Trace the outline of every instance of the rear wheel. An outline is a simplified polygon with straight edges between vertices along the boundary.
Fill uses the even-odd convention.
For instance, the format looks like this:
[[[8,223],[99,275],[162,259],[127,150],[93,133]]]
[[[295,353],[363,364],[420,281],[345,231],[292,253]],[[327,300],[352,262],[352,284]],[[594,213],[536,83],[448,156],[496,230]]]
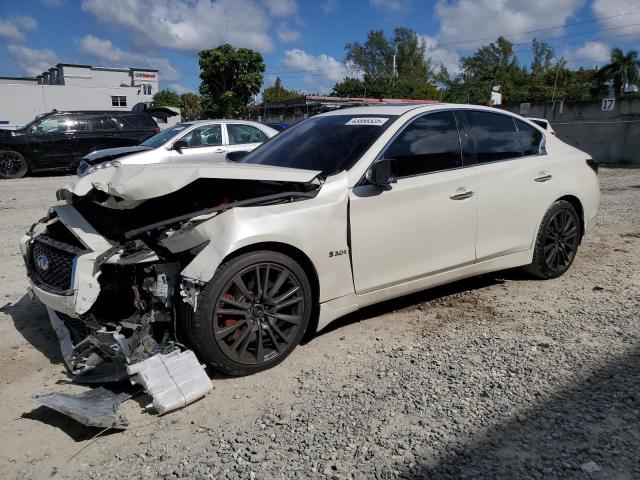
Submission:
[[[581,229],[579,217],[575,209],[569,202],[561,200],[556,202],[549,208],[542,221],[536,241],[532,264],[526,267],[527,271],[536,277],[547,279],[559,277],[567,271],[575,258],[580,240]]]
[[[241,255],[228,261],[219,268],[211,282],[200,292],[198,309],[191,319],[190,332],[191,340],[204,360],[213,367],[230,375],[246,375],[273,367],[286,358],[299,343],[309,323],[312,309],[312,295],[309,281],[306,274],[299,264],[289,257],[277,252],[259,251]]]
[[[12,150],[0,150],[0,178],[5,179],[10,179],[21,178],[25,176],[29,170],[29,166],[25,157],[19,152]]]

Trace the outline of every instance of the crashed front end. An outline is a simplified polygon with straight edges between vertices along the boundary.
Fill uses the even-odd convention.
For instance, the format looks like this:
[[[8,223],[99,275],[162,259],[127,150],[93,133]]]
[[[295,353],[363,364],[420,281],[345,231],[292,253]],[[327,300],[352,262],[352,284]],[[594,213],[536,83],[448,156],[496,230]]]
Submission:
[[[158,166],[155,170],[140,166],[109,168],[78,180],[57,195],[67,203],[52,207],[47,216],[32,226],[20,243],[27,270],[30,292],[47,307],[51,323],[59,339],[64,360],[75,381],[83,383],[117,382],[128,379],[127,367],[157,354],[169,354],[189,343],[185,319],[197,309],[198,292],[205,282],[181,274],[210,242],[197,227],[235,207],[294,201],[316,195],[318,183],[287,181],[292,172],[257,172],[232,165],[238,172],[230,173],[227,165],[212,169],[198,168],[188,174],[181,170]]]

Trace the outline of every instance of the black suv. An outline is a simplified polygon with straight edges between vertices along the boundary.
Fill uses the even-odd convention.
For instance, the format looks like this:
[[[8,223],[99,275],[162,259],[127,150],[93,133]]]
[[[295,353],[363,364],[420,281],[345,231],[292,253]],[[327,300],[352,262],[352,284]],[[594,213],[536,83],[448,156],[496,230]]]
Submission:
[[[74,170],[85,155],[94,151],[108,148],[130,146],[136,145],[160,131],[154,119],[147,113],[141,113],[110,111],[85,111],[63,112],[54,111],[38,117],[23,128],[15,130],[0,130],[0,178],[20,178],[31,172],[63,170]]]

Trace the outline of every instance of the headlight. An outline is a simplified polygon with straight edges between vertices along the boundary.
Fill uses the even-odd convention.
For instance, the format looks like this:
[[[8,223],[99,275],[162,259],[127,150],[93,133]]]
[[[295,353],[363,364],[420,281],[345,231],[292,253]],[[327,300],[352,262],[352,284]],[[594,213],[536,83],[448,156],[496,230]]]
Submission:
[[[118,167],[122,164],[118,161],[109,161],[107,162],[106,162],[91,166],[84,171],[80,176],[85,176],[95,172],[102,169],[112,167]]]

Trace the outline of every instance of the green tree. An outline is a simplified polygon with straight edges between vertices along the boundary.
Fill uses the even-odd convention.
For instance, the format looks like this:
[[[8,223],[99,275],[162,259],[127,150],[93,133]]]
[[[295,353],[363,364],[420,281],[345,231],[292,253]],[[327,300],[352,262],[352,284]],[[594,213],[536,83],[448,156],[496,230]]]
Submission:
[[[237,116],[244,111],[252,96],[258,93],[263,82],[263,75],[265,66],[262,55],[258,52],[244,48],[235,48],[228,44],[224,44],[214,49],[199,51],[200,77],[202,81],[200,87],[201,99],[203,110],[210,116],[226,118]]]
[[[334,86],[333,94],[346,97],[433,98],[437,92],[433,84],[433,74],[425,58],[426,44],[414,31],[406,28],[396,28],[391,38],[386,37],[383,31],[369,31],[365,43],[354,42],[346,45],[346,62],[351,64],[363,74],[362,79],[348,77]]]
[[[161,106],[180,107],[180,98],[178,94],[171,90],[165,89],[159,91],[154,94],[153,98],[153,102],[155,106]]]
[[[202,112],[201,101],[200,97],[194,93],[188,92],[180,95],[180,104],[181,114],[182,120],[186,121],[190,121],[195,120],[199,118]]]
[[[298,98],[304,95],[303,93],[287,89],[283,87],[279,76],[276,80],[274,85],[269,87],[264,90],[263,95],[263,101],[270,103],[277,103]]]
[[[625,54],[621,48],[612,48],[610,55],[610,63],[604,66],[599,70],[598,75],[599,79],[603,82],[612,81],[614,91],[616,96],[623,96],[625,84],[638,84],[640,77],[640,61],[637,50],[630,50]]]

